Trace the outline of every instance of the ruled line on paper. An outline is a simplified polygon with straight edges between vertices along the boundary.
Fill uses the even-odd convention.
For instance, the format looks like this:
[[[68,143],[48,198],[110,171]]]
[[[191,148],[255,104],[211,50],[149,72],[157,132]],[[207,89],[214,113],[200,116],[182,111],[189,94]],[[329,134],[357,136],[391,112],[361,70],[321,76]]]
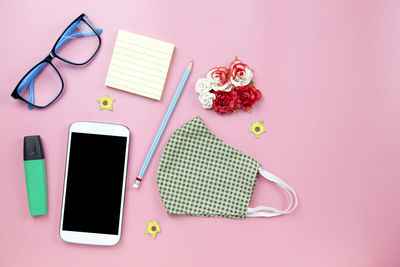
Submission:
[[[119,49],[127,50],[127,51],[131,52],[138,53],[151,57],[162,60],[170,62],[170,58],[164,58],[153,55],[148,53],[144,53],[140,51],[131,49],[132,48],[128,48],[116,45],[118,46],[115,46]]]
[[[121,30],[119,30],[112,57],[106,78],[105,85],[111,87],[151,98],[160,100],[164,87],[174,49],[173,44]]]
[[[132,65],[140,66],[140,67],[155,71],[160,72],[164,74],[165,72],[162,70],[154,68],[151,68],[138,64],[135,63],[124,59],[117,58],[113,58],[113,60],[119,60],[123,62],[124,63],[126,63]]]
[[[121,74],[126,76],[127,75],[131,76],[129,77],[134,77],[136,79],[142,80],[153,83],[160,85],[162,85],[164,84],[153,80],[147,79],[139,76],[131,75],[133,74],[123,72],[116,70],[113,69],[112,71],[113,75],[116,73]]]
[[[125,70],[127,70],[131,72],[141,73],[142,74],[163,80],[165,79],[165,75],[164,77],[158,76],[154,74],[149,73],[145,71],[140,70],[136,68],[127,67],[123,65],[120,65],[114,62],[112,65],[112,68],[114,72],[115,68],[121,68]],[[127,75],[130,75],[130,73],[128,74],[127,72]]]
[[[144,46],[129,42],[124,40],[120,40],[120,42],[128,44],[134,46],[143,48],[151,50],[155,52],[158,52],[163,54],[170,55],[170,53],[168,52],[162,51],[155,49],[154,49]]]
[[[169,64],[167,65],[161,64],[154,62],[143,59],[135,56],[119,52],[119,51],[114,52],[119,55],[122,55],[123,56],[132,58],[136,60],[140,60],[145,62],[148,63],[161,66],[164,67],[168,67],[169,65]]]
[[[139,83],[135,80],[131,80],[123,78],[117,77],[113,75],[110,75],[110,78],[113,79],[117,80],[122,81],[128,82],[142,87],[145,87],[156,90],[160,90],[160,86],[156,87],[150,86],[143,83]]]
[[[124,84],[122,84],[118,82],[114,82],[116,90],[117,88],[118,90],[120,85],[132,90],[122,90],[124,91],[133,92],[138,93],[136,92],[141,92],[141,94],[148,96],[149,96],[154,99],[158,99],[158,94],[153,94],[145,90],[140,89],[137,87],[128,86]]]

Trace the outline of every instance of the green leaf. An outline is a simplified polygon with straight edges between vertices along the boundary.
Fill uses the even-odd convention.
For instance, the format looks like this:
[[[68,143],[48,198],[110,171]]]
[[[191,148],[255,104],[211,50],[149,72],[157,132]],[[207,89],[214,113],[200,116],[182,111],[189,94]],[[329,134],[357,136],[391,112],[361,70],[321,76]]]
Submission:
[[[250,68],[251,71],[254,72],[254,69]]]
[[[254,85],[254,83],[252,79],[250,82],[251,85]]]
[[[238,58],[239,57],[235,56],[235,60],[238,60]]]

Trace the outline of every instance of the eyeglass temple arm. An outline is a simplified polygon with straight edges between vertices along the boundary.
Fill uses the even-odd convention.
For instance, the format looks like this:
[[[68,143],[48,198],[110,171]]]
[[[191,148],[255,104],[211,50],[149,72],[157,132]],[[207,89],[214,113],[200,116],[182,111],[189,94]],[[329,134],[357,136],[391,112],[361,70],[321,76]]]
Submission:
[[[85,36],[93,36],[96,34],[92,31],[84,32],[80,32],[72,34],[80,24],[83,21],[78,21],[71,25],[67,30],[60,39],[55,48],[56,53],[57,51],[57,50],[63,46],[66,42],[72,39]],[[103,30],[99,28],[100,29],[96,29],[97,34],[101,34]]]
[[[92,31],[88,32],[83,32],[72,34],[68,36],[63,35],[63,36],[60,40],[56,46],[55,51],[59,50],[65,43],[72,39],[80,37],[89,36],[93,36],[96,34]],[[100,34],[102,33],[102,29],[96,29],[97,33]]]
[[[68,40],[68,37],[71,36],[71,35],[82,22],[80,19],[79,21],[77,21],[68,28],[61,37],[57,43],[56,48],[55,46],[55,51],[57,51],[60,47],[66,43],[66,40]]]
[[[21,94],[23,90],[27,87],[27,86],[29,82],[29,94],[28,101],[32,103],[34,103],[34,79],[38,73],[42,69],[44,65],[42,65],[37,68],[34,69],[24,80],[20,85],[18,89],[18,94]],[[28,104],[28,108],[31,109],[35,108],[34,107]]]
[[[34,81],[33,79],[29,85],[29,96],[28,100],[30,103],[34,103]],[[34,107],[32,105],[28,104],[28,107],[31,111]]]
[[[92,31],[88,32],[83,32],[72,34],[71,33],[78,27],[81,22],[82,21],[78,21],[70,27],[63,35],[60,39],[60,40],[57,44],[55,50],[56,51],[60,48],[68,41],[75,38],[85,36],[92,36],[96,34]],[[29,102],[34,103],[34,79],[44,66],[44,64],[39,66],[29,74],[29,75],[20,85],[18,89],[18,90],[19,95],[26,87],[29,82]],[[101,34],[103,30],[101,29],[96,29],[97,33]],[[34,107],[30,105],[28,105],[29,109],[33,109]]]

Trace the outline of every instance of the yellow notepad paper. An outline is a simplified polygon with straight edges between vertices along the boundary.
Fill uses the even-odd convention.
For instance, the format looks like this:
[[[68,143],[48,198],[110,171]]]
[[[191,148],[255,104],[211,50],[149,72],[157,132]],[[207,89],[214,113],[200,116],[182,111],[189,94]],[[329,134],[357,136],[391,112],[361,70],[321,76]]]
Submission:
[[[118,89],[154,99],[160,100],[162,95],[163,90],[170,64],[174,49],[173,44],[121,30],[119,30],[108,72],[105,83],[106,86]]]

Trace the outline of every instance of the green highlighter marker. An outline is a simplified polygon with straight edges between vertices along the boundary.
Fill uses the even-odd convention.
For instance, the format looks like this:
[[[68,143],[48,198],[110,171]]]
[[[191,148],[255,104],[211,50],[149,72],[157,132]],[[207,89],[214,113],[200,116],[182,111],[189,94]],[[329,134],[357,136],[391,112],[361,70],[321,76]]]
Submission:
[[[40,136],[24,136],[24,162],[26,181],[27,190],[30,213],[31,216],[43,215],[47,214],[47,196],[46,173],[44,155],[42,146]]]

